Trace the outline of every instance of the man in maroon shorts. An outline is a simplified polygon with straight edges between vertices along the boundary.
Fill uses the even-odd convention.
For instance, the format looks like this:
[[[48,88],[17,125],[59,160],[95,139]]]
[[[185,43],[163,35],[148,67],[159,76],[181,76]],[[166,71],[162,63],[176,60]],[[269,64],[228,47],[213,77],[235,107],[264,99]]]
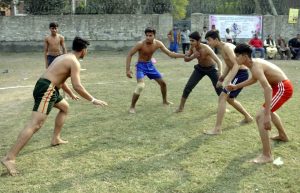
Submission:
[[[245,44],[240,44],[234,50],[237,57],[237,62],[239,65],[243,65],[247,66],[250,70],[252,74],[252,78],[240,83],[236,85],[231,85],[227,86],[227,90],[235,90],[253,84],[258,81],[261,85],[264,91],[265,102],[261,111],[257,114],[256,119],[262,143],[263,149],[262,154],[250,161],[256,163],[265,163],[273,161],[270,144],[268,131],[271,130],[271,120],[278,131],[278,136],[272,137],[271,139],[285,142],[289,140],[285,132],[283,125],[279,116],[274,112],[278,109],[292,96],[293,92],[293,87],[290,81],[285,74],[279,67],[274,64],[262,59],[251,59],[251,53],[252,51],[249,45]]]

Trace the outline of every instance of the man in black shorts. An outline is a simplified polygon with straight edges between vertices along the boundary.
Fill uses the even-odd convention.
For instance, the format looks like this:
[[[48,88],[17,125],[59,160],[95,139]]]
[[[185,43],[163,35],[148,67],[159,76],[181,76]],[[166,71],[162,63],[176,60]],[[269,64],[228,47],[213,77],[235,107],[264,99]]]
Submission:
[[[199,63],[194,66],[194,70],[189,79],[184,89],[179,107],[177,108],[175,112],[178,113],[183,111],[185,103],[189,95],[193,89],[203,77],[207,75],[211,80],[213,86],[218,96],[222,91],[222,87],[217,87],[217,83],[222,71],[222,63],[214,52],[208,45],[201,43],[201,38],[199,32],[195,31],[189,35],[191,46],[190,50],[185,55],[184,61],[188,62],[194,60],[192,59],[197,59]],[[217,64],[217,68],[216,65],[214,65]]]

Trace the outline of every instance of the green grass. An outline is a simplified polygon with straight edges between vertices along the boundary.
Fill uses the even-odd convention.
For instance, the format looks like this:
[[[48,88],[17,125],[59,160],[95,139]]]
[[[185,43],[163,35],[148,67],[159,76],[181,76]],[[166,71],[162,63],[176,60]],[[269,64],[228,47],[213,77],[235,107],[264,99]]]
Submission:
[[[146,79],[146,87],[137,104],[137,115],[127,114],[135,84],[135,79],[128,79],[125,75],[125,52],[92,52],[82,61],[82,67],[88,69],[81,73],[82,83],[92,95],[109,103],[108,107],[98,109],[85,100],[70,101],[70,112],[62,133],[63,138],[69,140],[69,144],[50,148],[54,120],[57,110],[53,110],[45,124],[33,137],[17,158],[17,166],[22,174],[16,177],[9,177],[4,168],[0,166],[0,192],[71,192],[131,193],[142,192],[149,193],[156,192],[175,193],[200,192],[232,193],[237,192],[290,193],[300,192],[300,136],[297,122],[299,118],[299,75],[300,61],[273,61],[281,67],[294,84],[294,96],[278,112],[284,123],[291,142],[285,143],[272,143],[274,158],[281,156],[285,164],[280,167],[270,164],[256,165],[245,162],[261,152],[261,144],[255,123],[239,126],[242,116],[231,107],[230,112],[226,114],[223,124],[223,135],[213,137],[204,135],[202,130],[212,128],[216,119],[217,97],[208,78],[204,78],[192,92],[186,104],[185,111],[180,114],[172,113],[179,103],[183,89],[196,61],[184,63],[182,59],[171,59],[159,53],[155,56],[158,60],[157,68],[163,74],[168,86],[168,98],[175,104],[170,107],[163,107],[159,86],[153,81]],[[0,88],[19,85],[28,87],[0,90],[0,155],[4,156],[16,139],[17,135],[30,117],[33,102],[32,97],[32,87],[44,70],[43,53],[0,53],[0,72],[8,69],[9,73],[0,73]],[[264,100],[262,89],[257,84],[243,90],[238,99],[254,117]],[[277,134],[274,126],[271,134]]]

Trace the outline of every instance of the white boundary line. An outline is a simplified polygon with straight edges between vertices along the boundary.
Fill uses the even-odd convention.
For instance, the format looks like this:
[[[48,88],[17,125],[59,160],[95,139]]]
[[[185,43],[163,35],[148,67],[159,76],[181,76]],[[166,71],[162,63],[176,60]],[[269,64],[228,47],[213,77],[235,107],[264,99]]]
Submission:
[[[119,81],[105,82],[89,83],[83,83],[83,85],[93,84],[96,85],[104,85],[108,84],[123,83],[135,82],[137,80],[133,79],[131,80],[133,81]],[[27,85],[23,86],[16,86],[4,87],[0,87],[0,90],[17,89],[20,88],[32,88],[35,86],[33,85]],[[178,80],[184,80],[189,78],[187,77],[188,78],[175,79]],[[170,82],[170,80],[172,81],[173,79],[169,79]]]
[[[0,90],[17,89],[18,88],[32,88],[35,86],[33,85],[28,85],[24,86],[16,86],[4,87],[0,87]],[[106,82],[90,83],[84,83],[84,85],[92,84],[99,85],[111,84],[120,83],[126,83],[130,81],[119,81],[117,82]]]

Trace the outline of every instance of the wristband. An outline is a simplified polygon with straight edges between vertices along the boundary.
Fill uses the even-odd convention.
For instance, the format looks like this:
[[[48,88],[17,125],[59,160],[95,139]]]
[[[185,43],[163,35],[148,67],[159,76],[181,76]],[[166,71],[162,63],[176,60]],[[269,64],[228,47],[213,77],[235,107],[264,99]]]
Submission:
[[[92,103],[97,99],[94,98],[92,98],[91,103]]]

